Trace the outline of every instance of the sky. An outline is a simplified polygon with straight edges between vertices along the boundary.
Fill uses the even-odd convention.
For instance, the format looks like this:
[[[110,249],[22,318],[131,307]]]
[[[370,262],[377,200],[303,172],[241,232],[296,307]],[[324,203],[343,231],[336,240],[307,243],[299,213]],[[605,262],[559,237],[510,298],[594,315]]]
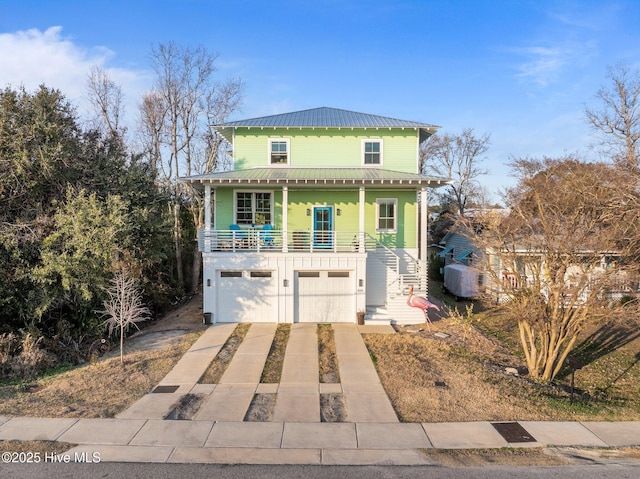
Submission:
[[[86,96],[87,74],[94,65],[102,68],[121,86],[125,96],[127,119],[133,124],[141,94],[152,87],[153,75],[149,62],[151,48],[171,41],[186,46],[201,46],[217,54],[218,79],[241,78],[246,85],[242,109],[231,119],[243,119],[325,106],[439,125],[442,133],[458,134],[471,127],[477,135],[490,134],[491,144],[482,162],[489,173],[480,180],[494,197],[504,187],[514,184],[507,164],[512,157],[555,157],[574,153],[587,160],[597,159],[593,133],[585,121],[584,108],[599,106],[594,94],[606,83],[607,69],[623,61],[633,69],[640,69],[640,0],[350,0],[273,0],[267,1],[173,0],[0,0],[0,88],[23,86],[32,92],[40,83],[61,90],[84,118],[90,116]]]

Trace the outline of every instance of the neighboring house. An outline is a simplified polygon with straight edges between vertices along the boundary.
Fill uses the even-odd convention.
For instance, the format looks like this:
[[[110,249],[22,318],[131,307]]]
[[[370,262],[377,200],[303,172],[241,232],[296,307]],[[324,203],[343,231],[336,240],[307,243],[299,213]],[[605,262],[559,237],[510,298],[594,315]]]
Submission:
[[[534,281],[546,281],[539,277],[539,271],[544,271],[544,252],[532,250],[520,245],[508,256],[514,258],[514,264],[506,265],[492,249],[485,250],[473,242],[463,226],[455,225],[443,238],[439,244],[441,250],[436,254],[444,259],[445,265],[461,265],[477,269],[479,290],[498,302],[505,299],[505,291],[521,289]],[[615,271],[617,255],[611,252],[603,253],[584,251],[583,256],[589,258],[589,276],[596,277],[606,273],[610,278],[610,284],[606,294],[609,299],[617,300],[625,296],[637,296],[640,291],[640,285],[637,280],[623,271]],[[568,268],[565,279],[568,290],[577,279],[584,277],[583,266],[577,264]],[[508,209],[493,209],[496,219],[508,215]],[[590,291],[588,283],[580,291],[581,296],[587,295]],[[470,209],[469,214],[473,214]]]
[[[444,261],[445,266],[451,264],[462,264],[466,266],[475,266],[482,257],[482,253],[462,231],[456,230],[450,230],[443,238],[440,242],[442,249],[438,254]]]
[[[182,179],[205,193],[205,227],[200,236],[200,248],[203,255],[204,313],[211,313],[214,322],[356,322],[356,313],[367,311],[366,321],[413,323],[424,321],[423,313],[406,305],[405,290],[412,284],[421,295],[427,294],[427,236],[420,234],[418,224],[427,225],[427,188],[448,184],[448,180],[418,174],[418,146],[438,129],[433,125],[329,108],[308,110],[226,123],[212,127],[232,145],[234,170],[189,177]]]

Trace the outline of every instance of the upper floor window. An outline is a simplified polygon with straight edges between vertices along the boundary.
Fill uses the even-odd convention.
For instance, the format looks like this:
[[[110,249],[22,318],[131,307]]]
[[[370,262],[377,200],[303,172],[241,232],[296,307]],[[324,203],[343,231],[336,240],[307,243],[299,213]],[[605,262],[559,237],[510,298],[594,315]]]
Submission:
[[[376,230],[378,232],[396,232],[397,216],[397,199],[377,199],[376,202],[377,207]]]
[[[270,164],[289,164],[289,139],[269,139],[269,150]]]
[[[382,165],[382,139],[375,140],[371,140],[367,139],[362,141],[363,159],[363,165]]]
[[[235,196],[235,223],[239,225],[257,225],[270,224],[272,221],[273,211],[272,192],[266,192],[236,191]]]

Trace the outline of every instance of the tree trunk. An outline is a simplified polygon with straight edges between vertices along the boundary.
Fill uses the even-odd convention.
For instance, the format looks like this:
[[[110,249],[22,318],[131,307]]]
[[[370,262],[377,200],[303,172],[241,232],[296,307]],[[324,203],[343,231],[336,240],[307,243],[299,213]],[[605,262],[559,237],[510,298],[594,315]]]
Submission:
[[[176,259],[176,267],[177,279],[181,288],[185,287],[184,286],[184,278],[183,269],[182,250],[180,212],[180,205],[177,199],[173,206],[174,222],[174,243]]]
[[[191,293],[195,294],[198,292],[200,283],[201,276],[202,260],[202,253],[196,248],[194,252],[193,263],[192,277],[191,288]]]
[[[198,292],[201,278],[202,260],[202,254],[197,246],[194,251],[193,262],[191,285],[190,291],[194,294]],[[194,199],[194,203],[191,204],[191,211],[196,231],[196,243],[198,242],[197,233],[199,229],[204,227],[204,218],[203,220],[204,213],[203,208],[200,202]]]

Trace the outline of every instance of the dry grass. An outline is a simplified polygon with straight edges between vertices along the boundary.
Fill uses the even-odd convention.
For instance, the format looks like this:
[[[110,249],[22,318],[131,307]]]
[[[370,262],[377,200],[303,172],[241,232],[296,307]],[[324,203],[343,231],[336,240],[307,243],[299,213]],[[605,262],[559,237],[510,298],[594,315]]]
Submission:
[[[501,449],[472,449],[468,450],[460,449],[451,450],[439,449],[430,449],[422,450],[423,454],[434,460],[440,465],[448,467],[478,467],[494,465],[509,466],[561,466],[570,464],[572,461],[564,457],[552,455],[539,448],[503,448]]]
[[[161,349],[129,352],[125,357],[124,365],[120,364],[119,356],[101,360],[94,365],[88,365],[32,381],[14,381],[0,385],[0,415],[43,417],[105,418],[113,417],[148,392],[170,371],[180,358],[199,336],[197,331],[185,335],[183,340],[175,345]]]
[[[317,330],[319,354],[319,383],[339,383],[340,379],[334,339],[334,333],[331,324],[318,324]]]
[[[279,383],[281,378],[284,356],[291,328],[291,324],[278,324],[275,335],[262,372],[261,379],[261,383]]]
[[[212,361],[207,369],[199,381],[201,384],[216,384],[219,382],[231,361],[234,355],[247,333],[251,325],[250,323],[239,323],[235,328],[233,332],[227,340],[216,357]]]
[[[598,354],[593,354],[589,363],[576,374],[576,393],[572,402],[569,390],[569,376],[560,379],[552,386],[538,384],[526,378],[506,374],[505,367],[522,367],[524,363],[519,352],[516,327],[507,318],[491,311],[476,316],[480,327],[492,332],[493,336],[482,333],[478,327],[468,328],[459,322],[443,319],[433,323],[433,332],[441,331],[450,334],[450,338],[440,339],[416,327],[398,328],[400,335],[365,335],[364,339],[374,359],[382,382],[401,420],[409,422],[433,422],[491,420],[640,420],[640,400],[638,396],[640,380],[640,368],[638,364],[640,340],[628,332],[639,329],[624,322],[627,328],[609,326],[589,339],[600,345]],[[617,347],[603,350],[605,342],[599,335],[611,336],[613,330],[619,332],[609,344]]]
[[[44,462],[44,454],[61,454],[76,446],[75,445],[63,442],[47,441],[18,441],[8,440],[6,441],[0,441],[0,451],[5,452],[28,453],[39,453],[40,455],[41,462]]]

